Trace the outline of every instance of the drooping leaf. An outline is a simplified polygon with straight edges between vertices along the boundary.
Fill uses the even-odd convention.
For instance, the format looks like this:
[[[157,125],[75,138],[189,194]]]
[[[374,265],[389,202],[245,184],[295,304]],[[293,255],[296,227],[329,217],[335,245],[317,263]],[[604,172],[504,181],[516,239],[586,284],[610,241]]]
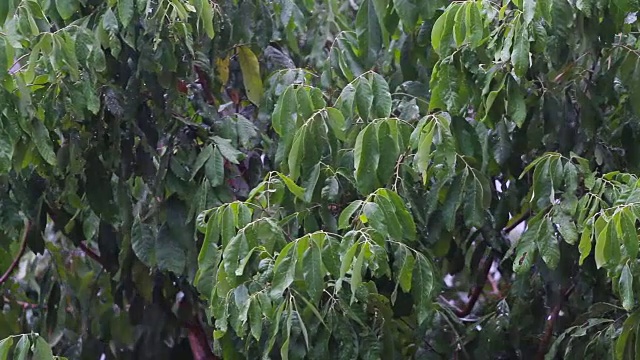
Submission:
[[[262,79],[260,73],[260,68],[258,60],[256,56],[248,46],[240,46],[238,49],[238,56],[240,65],[242,72],[242,76],[247,96],[252,103],[256,104],[260,104],[263,94],[263,88]],[[208,0],[206,4],[209,4]]]
[[[633,276],[629,267],[628,264],[624,264],[622,271],[619,281],[619,289],[620,295],[622,302],[623,307],[628,311],[632,310],[635,304],[635,300],[633,288]]]
[[[354,175],[359,192],[363,194],[371,193],[378,186],[376,175],[380,156],[378,146],[377,136],[375,126],[369,124],[359,133],[354,146],[354,165],[355,171]]]

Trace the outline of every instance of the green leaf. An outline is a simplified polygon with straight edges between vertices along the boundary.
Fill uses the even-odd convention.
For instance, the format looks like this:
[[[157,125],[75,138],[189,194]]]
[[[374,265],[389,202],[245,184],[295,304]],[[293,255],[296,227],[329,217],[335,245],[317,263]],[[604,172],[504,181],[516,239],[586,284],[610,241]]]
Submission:
[[[519,128],[522,127],[526,119],[527,111],[524,92],[521,90],[519,85],[515,81],[510,78],[508,83],[507,102],[507,111],[509,115],[511,120],[516,123]]]
[[[423,183],[426,184],[428,180],[427,175],[427,171],[430,164],[431,152],[431,148],[433,140],[435,129],[435,121],[430,121],[423,127],[419,133],[419,142],[414,160],[414,163],[416,167],[416,170],[420,172],[423,178]]]
[[[285,175],[280,173],[278,173],[279,176],[283,181],[287,187],[290,192],[294,194],[297,198],[306,202],[305,191],[305,189],[296,184],[292,179]]]
[[[356,86],[355,99],[356,106],[359,116],[365,121],[371,120],[371,116],[370,114],[374,98],[374,95],[371,83],[369,81],[366,77],[360,77]]]
[[[208,0],[196,0],[202,2],[200,17],[201,15],[201,20],[206,34],[209,39],[213,39],[215,35],[214,27],[213,26],[213,22],[214,12],[212,3]],[[243,73],[244,75],[244,68]]]
[[[346,141],[345,130],[345,119],[342,113],[338,110],[334,108],[328,107],[330,108],[326,108],[327,114],[327,122],[332,131],[336,137],[338,139],[342,141]]]
[[[627,255],[630,259],[634,259],[638,256],[639,244],[635,223],[636,223],[636,218],[632,211],[628,208],[626,208],[619,212],[616,217],[616,228],[618,235],[622,242],[623,248]]]
[[[283,292],[287,288],[293,283],[296,266],[295,258],[293,254],[289,254],[295,243],[293,242],[286,245],[276,259],[273,272],[274,274],[270,294],[271,298],[277,298],[281,297]]]
[[[8,360],[9,358],[9,352],[14,342],[14,338],[12,337],[8,337],[0,341],[0,360]]]
[[[221,153],[223,157],[232,163],[239,164],[239,161],[245,156],[242,152],[238,150],[232,145],[231,140],[223,138],[216,136],[214,136],[210,139],[217,145],[216,148]]]
[[[401,255],[394,260],[397,261],[401,264],[397,273],[397,281],[399,285],[403,292],[408,293],[411,291],[413,274],[415,265],[415,258],[407,247],[399,246],[396,254]]]
[[[524,77],[529,67],[529,50],[530,48],[529,37],[527,29],[524,25],[520,24],[516,29],[514,33],[514,40],[513,49],[511,53],[511,62],[513,65],[515,74],[520,78]]]
[[[79,4],[78,0],[55,0],[56,8],[58,12],[62,19],[66,20],[72,17],[76,12],[78,10]]]
[[[454,20],[453,35],[456,46],[459,47],[464,43],[466,36],[466,32],[465,15],[466,11],[465,8],[473,4],[471,3],[465,3],[464,5],[459,7],[455,14]]]
[[[369,258],[370,249],[370,245],[367,241],[361,245],[360,251],[353,265],[350,286],[351,284],[351,297],[350,304],[353,304],[355,301],[358,288],[362,282],[362,277],[363,269],[365,258]]]
[[[542,258],[549,268],[555,269],[560,259],[560,250],[558,242],[554,232],[553,226],[549,217],[548,216],[543,219],[537,234],[536,243],[539,251]]]
[[[513,262],[513,271],[518,274],[522,274],[528,272],[533,264],[537,250],[537,240],[541,231],[544,221],[538,220],[528,224],[528,228],[522,235],[516,244],[516,255]]]
[[[276,105],[272,118],[272,125],[277,134],[282,137],[287,136],[291,136],[296,123],[297,109],[296,93],[293,86],[288,86],[280,97]]]
[[[467,187],[467,190],[465,191],[466,184],[465,184],[468,174],[468,170],[466,167],[459,175],[455,177],[447,193],[447,196],[444,202],[441,211],[446,230],[451,231],[455,224],[457,210],[462,204],[462,198],[463,194],[467,193],[467,197],[471,198],[475,200],[475,182],[471,182],[471,187]],[[468,206],[473,211],[477,211],[476,206]],[[465,209],[471,200],[468,198],[465,204]],[[480,212],[482,213],[484,209],[480,208]]]
[[[640,310],[637,310],[629,316],[624,322],[622,326],[620,333],[616,341],[615,348],[615,354],[617,360],[621,360],[625,359],[625,352],[626,346],[630,336],[635,334],[637,337],[638,335],[635,330],[640,322]]]
[[[53,149],[52,142],[49,135],[49,131],[42,122],[36,119],[33,119],[32,124],[33,130],[31,134],[34,142],[38,151],[44,160],[52,166],[56,166],[57,162],[57,157]]]
[[[608,235],[609,231],[609,223],[606,223],[604,226],[596,236],[595,259],[596,265],[598,269],[605,265],[610,259],[607,256],[605,250],[608,246],[609,239]]]
[[[632,310],[635,304],[635,301],[633,289],[633,276],[629,267],[628,264],[625,264],[622,270],[619,281],[619,291],[622,302],[622,306],[628,311]]]
[[[592,230],[591,226],[586,226],[583,230],[578,247],[580,254],[579,265],[582,265],[587,256],[591,253],[592,245]]]
[[[338,224],[338,229],[345,229],[349,227],[351,220],[351,218],[356,211],[365,203],[361,200],[355,200],[343,209],[339,217]]]
[[[192,168],[191,177],[191,179],[193,179],[197,173],[205,164],[209,159],[211,156],[213,152],[213,146],[210,144],[205,147],[199,152],[197,157]]]
[[[523,0],[523,16],[525,24],[526,25],[530,24],[533,19],[535,15],[536,5],[536,1],[534,0]]]
[[[111,9],[112,8],[107,8],[102,18],[102,23],[104,30],[105,30],[110,33],[113,34],[117,33],[119,28],[118,23],[118,21],[114,13]],[[76,1],[74,0],[57,0],[58,2],[61,1]]]
[[[390,116],[392,107],[392,100],[388,85],[384,78],[380,75],[376,73],[371,73],[371,85],[373,96],[372,110],[372,114],[374,118],[385,118]]]
[[[259,302],[255,300],[251,300],[249,308],[249,313],[250,331],[252,336],[258,341],[260,340],[262,334],[263,322],[262,310],[261,310]]]
[[[434,288],[434,279],[433,268],[425,256],[421,254],[417,254],[413,272],[412,287],[412,293],[414,297],[414,308],[417,313],[417,320],[418,324],[422,324],[428,317],[432,310],[430,310],[430,305],[432,301],[432,295]]]
[[[354,147],[354,165],[355,171],[354,175],[357,187],[359,192],[364,195],[369,194],[377,188],[377,176],[378,164],[380,156],[378,146],[376,130],[375,126],[371,124],[367,126],[358,134]]]
[[[556,225],[559,232],[562,236],[564,240],[568,243],[572,245],[577,242],[579,237],[578,232],[576,225],[570,216],[562,213],[554,213],[553,219]]]
[[[377,177],[380,184],[386,184],[396,171],[396,165],[399,154],[399,149],[396,141],[397,137],[397,125],[394,120],[387,120],[378,123],[377,130],[377,140],[379,147],[379,157],[377,173]]]
[[[241,46],[237,48],[239,61],[242,73],[243,81],[248,99],[254,104],[259,105],[263,95],[263,87],[258,59],[254,53],[246,46]]]
[[[307,287],[307,291],[311,300],[316,304],[320,301],[321,296],[324,289],[324,282],[323,280],[324,276],[322,268],[323,268],[322,259],[320,249],[314,241],[311,241],[308,248],[305,252],[302,264],[303,264],[303,276]]]
[[[123,28],[127,28],[132,19],[134,14],[134,4],[133,0],[118,0],[117,6],[118,12],[119,17]]]
[[[388,236],[389,234],[387,229],[385,215],[379,205],[373,202],[365,202],[362,211],[368,225],[384,236]]]
[[[139,219],[136,219],[133,224],[131,232],[131,243],[133,251],[136,256],[141,262],[150,267],[154,267],[156,264],[156,248],[155,250],[156,243],[153,228],[147,224],[141,223]]]
[[[50,345],[40,336],[37,336],[33,350],[33,360],[53,360],[54,358]],[[0,355],[0,359],[2,358]]]
[[[338,293],[341,289],[342,282],[345,278],[347,272],[351,266],[357,250],[361,243],[357,242],[350,247],[341,259],[340,271],[340,275],[338,280],[336,281],[335,292]]]
[[[14,350],[13,355],[13,359],[16,360],[27,360],[30,351],[29,350],[31,343],[28,335],[22,335],[18,341]]]
[[[415,27],[418,20],[419,10],[415,0],[393,0],[393,4],[396,11],[402,23],[404,31],[410,34]]]
[[[479,3],[469,2],[465,8],[465,18],[466,38],[472,48],[479,47],[484,37],[484,27],[483,20],[481,16],[480,11],[478,7]]]
[[[187,257],[185,252],[180,243],[179,237],[172,233],[165,223],[159,230],[156,240],[156,260],[158,268],[162,270],[172,271],[174,273],[178,275],[182,275],[185,269],[187,262]]]
[[[211,152],[211,155],[208,159],[205,164],[205,175],[209,181],[212,187],[216,187],[222,185],[224,182],[224,161],[223,156],[217,145]]]

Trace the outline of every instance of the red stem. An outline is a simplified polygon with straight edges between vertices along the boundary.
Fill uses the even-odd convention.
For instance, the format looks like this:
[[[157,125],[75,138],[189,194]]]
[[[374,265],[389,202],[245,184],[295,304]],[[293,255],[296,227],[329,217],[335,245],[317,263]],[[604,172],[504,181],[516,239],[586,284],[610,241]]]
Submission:
[[[20,248],[18,253],[9,267],[5,272],[0,279],[0,285],[7,281],[11,274],[19,264],[21,258],[26,250],[27,236],[29,230],[30,224],[29,220],[25,219],[24,224],[25,222],[25,227],[21,239]]]
[[[535,360],[544,360],[546,354],[548,350],[553,334],[554,327],[560,311],[564,303],[571,294],[575,288],[575,284],[573,284],[564,291],[561,298],[558,302],[552,309],[546,319],[545,327],[539,344],[538,351]]]
[[[482,276],[481,280],[471,289],[469,298],[465,306],[461,309],[454,309],[454,313],[459,317],[465,317],[470,314],[479,298],[480,294],[481,294],[487,279],[491,266],[493,262],[493,257],[489,255],[483,259]]]
[[[101,257],[85,244],[81,242],[80,241],[79,247],[87,256],[91,258],[97,262],[104,268],[106,268],[102,261]]]

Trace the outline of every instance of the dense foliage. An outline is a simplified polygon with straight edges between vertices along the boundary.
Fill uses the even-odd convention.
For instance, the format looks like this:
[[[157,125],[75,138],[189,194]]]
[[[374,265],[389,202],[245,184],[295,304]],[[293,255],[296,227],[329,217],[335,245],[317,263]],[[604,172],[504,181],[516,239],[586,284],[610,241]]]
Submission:
[[[430,0],[0,0],[0,272],[0,359],[51,359],[53,353],[72,359],[168,359],[172,358],[447,359],[635,359],[640,353],[638,221],[640,217],[640,5],[637,0]]]

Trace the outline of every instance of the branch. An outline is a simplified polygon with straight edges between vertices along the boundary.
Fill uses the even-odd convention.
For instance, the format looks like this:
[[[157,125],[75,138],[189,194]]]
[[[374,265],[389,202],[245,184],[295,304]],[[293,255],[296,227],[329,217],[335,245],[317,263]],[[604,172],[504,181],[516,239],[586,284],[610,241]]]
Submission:
[[[530,208],[529,210],[521,214],[511,225],[504,228],[503,231],[508,234],[512,231],[523,222],[527,220],[530,216],[531,216],[532,212]]]
[[[212,352],[208,342],[206,333],[196,316],[195,322],[190,322],[185,325],[188,331],[188,338],[189,342],[192,352],[194,360],[219,360],[219,358],[214,354]]]
[[[468,300],[464,307],[461,309],[454,308],[454,313],[459,317],[465,317],[469,315],[473,309],[481,294],[487,279],[491,266],[493,262],[493,257],[490,255],[484,258],[481,271],[482,277],[478,282],[470,291],[470,295]]]
[[[100,264],[103,268],[107,268],[103,262],[101,257],[84,243],[80,242],[79,246],[78,246],[86,255]]]
[[[560,311],[564,303],[568,298],[571,294],[575,288],[575,284],[573,284],[563,292],[562,296],[557,303],[552,309],[547,317],[545,326],[539,345],[537,354],[535,358],[537,360],[544,360],[546,354],[548,350],[551,339],[553,335],[553,330]]]
[[[30,227],[30,223],[28,219],[25,219],[24,222],[25,227],[24,228],[23,233],[21,237],[20,249],[19,249],[18,253],[9,267],[5,272],[0,279],[0,285],[4,283],[9,278],[11,274],[19,264],[21,258],[26,250],[27,236]]]

